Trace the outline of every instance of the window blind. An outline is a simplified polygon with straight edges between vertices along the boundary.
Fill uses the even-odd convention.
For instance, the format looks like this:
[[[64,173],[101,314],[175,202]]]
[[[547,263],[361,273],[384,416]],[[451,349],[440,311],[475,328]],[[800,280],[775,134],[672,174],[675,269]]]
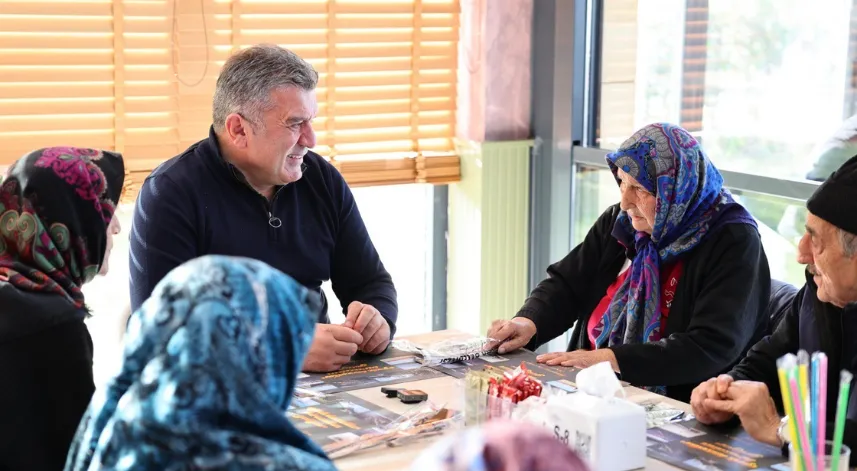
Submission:
[[[314,124],[319,140],[315,151],[329,159],[353,186],[413,183],[448,183],[460,179],[459,159],[454,151],[459,4],[457,0],[281,0],[87,0],[0,1],[0,165],[7,164],[32,149],[54,145],[90,146],[124,153],[131,185],[130,197],[151,169],[206,136],[211,122],[211,100],[220,68],[232,52],[259,43],[274,43],[291,49],[313,64],[320,76],[318,89],[319,115]]]
[[[843,107],[843,120],[857,114],[857,0],[851,0],[849,24],[849,37],[846,61],[846,72],[845,95]]]
[[[695,133],[703,130],[703,115],[705,92],[705,79],[707,60],[708,21],[708,0],[686,0],[684,27],[684,39],[682,69],[682,95],[680,117],[680,125],[688,131]]]
[[[637,35],[638,29],[637,0],[615,0],[604,3],[602,12],[603,18],[601,57],[600,105],[598,111],[598,120],[597,137],[602,148],[616,148],[635,131],[635,101],[637,73]]]

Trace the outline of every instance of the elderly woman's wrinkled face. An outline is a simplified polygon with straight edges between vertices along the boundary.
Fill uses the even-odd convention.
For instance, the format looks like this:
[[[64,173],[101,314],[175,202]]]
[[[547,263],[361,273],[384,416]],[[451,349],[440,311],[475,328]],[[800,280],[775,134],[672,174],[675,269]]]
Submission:
[[[619,168],[616,175],[620,181],[620,191],[621,195],[620,204],[621,209],[627,213],[631,219],[634,229],[651,235],[655,223],[656,207],[656,196],[650,193],[635,179]]]

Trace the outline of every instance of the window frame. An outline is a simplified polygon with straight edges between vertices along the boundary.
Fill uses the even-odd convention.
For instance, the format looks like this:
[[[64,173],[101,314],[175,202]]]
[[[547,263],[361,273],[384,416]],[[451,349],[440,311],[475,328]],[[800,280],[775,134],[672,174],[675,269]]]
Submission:
[[[595,147],[600,88],[597,78],[602,65],[601,58],[603,27],[603,2],[596,0],[539,0],[534,2],[532,87],[533,129],[536,142],[531,162],[530,229],[530,288],[534,288],[545,276],[546,267],[564,257],[573,246],[575,200],[574,195],[575,172],[580,168],[608,168],[605,158],[610,149]],[[720,169],[726,187],[801,201],[807,200],[821,183],[808,180],[793,180]],[[570,338],[570,331],[542,347],[539,351],[564,351]],[[684,46],[683,55],[690,48]]]

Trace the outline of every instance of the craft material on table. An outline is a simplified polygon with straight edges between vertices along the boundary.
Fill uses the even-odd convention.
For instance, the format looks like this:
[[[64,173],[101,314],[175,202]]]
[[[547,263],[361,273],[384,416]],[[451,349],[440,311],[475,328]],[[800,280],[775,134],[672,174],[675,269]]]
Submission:
[[[354,438],[324,445],[323,448],[330,458],[335,459],[360,451],[380,446],[398,446],[406,444],[411,441],[431,436],[436,436],[461,425],[461,415],[429,401],[415,406],[379,430],[374,430]]]
[[[465,339],[449,339],[425,345],[419,345],[406,340],[397,340],[393,342],[393,347],[416,355],[416,362],[428,366],[436,366],[449,363],[456,363],[477,358],[486,355],[496,353],[496,351],[487,349],[492,340],[484,337],[477,337]]]
[[[477,425],[487,420],[500,419],[511,419],[518,404],[531,397],[541,397],[543,390],[543,383],[531,375],[523,361],[520,366],[511,371],[504,371],[490,366],[480,370],[469,370],[464,379],[465,407],[464,418],[466,426]]]
[[[396,414],[380,406],[368,402],[347,393],[330,395],[299,398],[295,398],[286,414],[295,426],[322,447],[344,441],[350,441],[365,434],[382,430],[397,418]]]
[[[545,384],[558,387],[569,392],[574,392],[574,382],[579,369],[575,368],[540,364],[536,361],[537,355],[530,351],[521,349],[516,351],[500,355],[486,355],[476,358],[455,363],[444,364],[432,367],[453,377],[464,378],[470,370],[483,370],[487,365],[503,371],[511,371],[519,367],[523,362],[528,370],[529,375]],[[555,386],[554,382],[558,382]]]
[[[396,384],[433,378],[442,377],[443,373],[428,367],[421,365],[415,361],[414,354],[401,351],[390,347],[386,352],[381,355],[376,356],[359,353],[348,363],[344,365],[337,371],[329,373],[303,373],[298,377],[297,387],[302,390],[318,393],[330,394],[338,392],[363,389],[376,385]]]
[[[783,456],[780,448],[761,443],[753,439],[739,427],[726,431],[705,426],[695,420],[691,421],[672,423],[649,429],[647,433],[647,453],[650,457],[685,470],[698,471],[731,471],[763,469],[773,469],[779,471],[790,471],[787,458]]]
[[[787,413],[790,437],[790,449],[793,453],[794,470],[803,471],[823,471],[827,469],[838,469],[840,465],[845,415],[848,401],[850,384],[853,377],[849,371],[843,370],[839,374],[840,382],[839,392],[834,414],[835,418],[833,440],[829,449],[826,431],[829,406],[835,406],[827,404],[828,360],[824,352],[815,352],[810,356],[807,351],[799,350],[796,355],[788,353],[777,360],[777,368],[784,407]]]
[[[647,429],[664,425],[669,423],[685,421],[693,419],[692,415],[674,407],[665,402],[653,400],[639,403],[646,411],[647,424]]]

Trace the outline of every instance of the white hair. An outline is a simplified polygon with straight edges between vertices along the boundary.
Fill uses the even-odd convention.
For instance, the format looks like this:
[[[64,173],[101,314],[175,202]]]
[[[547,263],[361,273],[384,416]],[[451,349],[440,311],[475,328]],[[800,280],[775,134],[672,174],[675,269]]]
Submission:
[[[262,44],[250,47],[231,56],[225,63],[217,80],[213,101],[213,121],[214,129],[219,132],[224,130],[227,116],[233,113],[239,113],[253,125],[261,124],[262,114],[274,106],[271,100],[271,93],[278,88],[292,86],[308,91],[314,90],[318,81],[318,74],[310,64],[291,51],[275,45]]]
[[[840,228],[838,230],[840,242],[845,256],[850,258],[857,255],[857,235],[851,233]]]

